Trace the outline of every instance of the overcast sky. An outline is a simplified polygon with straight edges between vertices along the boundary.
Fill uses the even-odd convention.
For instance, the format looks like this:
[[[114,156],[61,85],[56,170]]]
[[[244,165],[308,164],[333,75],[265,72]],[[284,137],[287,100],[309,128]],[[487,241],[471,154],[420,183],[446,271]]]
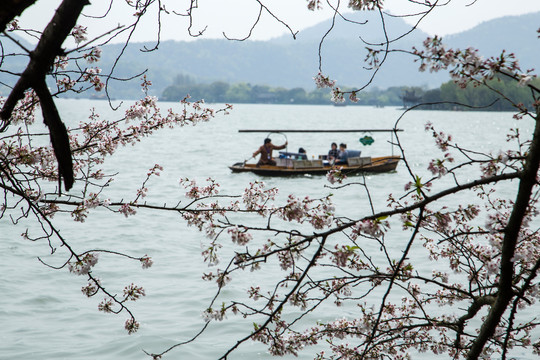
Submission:
[[[421,23],[419,28],[431,35],[446,35],[467,30],[484,21],[504,16],[522,14],[540,11],[540,0],[451,0],[450,5],[438,8]],[[252,24],[258,16],[258,4],[253,0],[199,0],[198,8],[194,14],[193,32],[206,28],[205,38],[223,38],[223,32],[232,37],[240,38],[247,35]],[[264,4],[295,31],[299,31],[331,17],[332,13],[327,4],[322,11],[313,12],[306,9],[307,0],[263,0]],[[134,19],[131,9],[125,7],[125,1],[116,0],[107,21],[81,17],[79,22],[86,25],[93,31],[90,35],[96,35],[119,24],[126,24]],[[40,0],[31,8],[26,11],[20,20],[23,27],[44,28],[61,0]],[[186,17],[171,15],[162,19],[162,40],[194,40],[187,33],[188,22]],[[264,14],[259,25],[252,34],[252,39],[263,40],[282,35],[289,31],[268,14]],[[133,37],[134,41],[150,41],[155,39],[156,27],[155,14],[150,13]],[[385,10],[395,15],[404,15],[413,13],[422,8],[412,7],[409,0],[384,0]],[[96,16],[104,14],[109,1],[95,0],[92,5],[85,8],[85,14]],[[168,9],[184,13],[187,6],[187,0],[162,0]],[[342,10],[346,9],[347,0],[342,0]],[[409,23],[415,22],[415,18],[406,18]],[[93,22],[97,22],[100,26],[92,26]]]

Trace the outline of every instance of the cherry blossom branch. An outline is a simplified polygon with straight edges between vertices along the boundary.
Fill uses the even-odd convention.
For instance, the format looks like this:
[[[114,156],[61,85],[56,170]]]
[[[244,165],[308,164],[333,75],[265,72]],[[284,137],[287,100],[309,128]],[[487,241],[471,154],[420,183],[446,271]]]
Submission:
[[[504,360],[506,359],[509,346],[510,337],[518,307],[519,306],[519,302],[525,300],[525,293],[530,290],[531,282],[535,279],[538,274],[540,270],[540,257],[534,265],[530,271],[529,275],[524,282],[523,285],[517,294],[513,302],[507,328],[503,346],[502,345],[502,349],[501,359]]]
[[[421,223],[423,219],[424,207],[420,207],[419,210],[418,219],[414,231],[409,240],[403,252],[403,254],[399,261],[395,267],[387,288],[382,298],[380,306],[377,317],[373,325],[371,334],[368,338],[367,342],[364,346],[364,350],[362,353],[361,358],[365,357],[369,351],[369,348],[373,339],[375,336],[377,331],[379,331],[379,325],[387,299],[390,293],[395,280],[398,275],[402,271],[402,266],[407,257],[413,243],[415,239],[419,233]]]
[[[493,336],[495,329],[513,296],[512,285],[514,272],[513,259],[518,239],[518,234],[527,210],[533,187],[537,184],[537,175],[540,165],[540,115],[537,115],[537,119],[529,154],[520,180],[516,201],[506,227],[502,247],[499,287],[498,295],[486,318],[481,327],[479,335],[474,340],[470,351],[467,356],[467,360],[477,359],[489,339]]]
[[[302,273],[291,290],[284,296],[284,299],[279,302],[274,311],[270,314],[265,322],[260,325],[257,325],[255,331],[251,334],[245,337],[240,339],[219,358],[221,360],[226,360],[229,354],[231,353],[243,343],[252,338],[256,338],[258,334],[264,331],[268,326],[281,311],[284,306],[290,298],[297,290],[307,275],[310,269],[314,266],[317,259],[321,253],[323,248],[326,241],[326,237],[322,237],[317,249],[310,262],[307,266],[302,272]]]
[[[100,292],[104,293],[111,300],[106,300],[100,305],[100,309],[106,312],[112,312],[117,314],[126,309],[131,318],[126,321],[125,329],[131,334],[136,331],[139,326],[129,308],[123,304],[129,300],[137,300],[140,296],[144,296],[144,289],[131,285],[124,290],[124,299],[119,300],[116,295],[113,295],[100,284],[99,280],[92,275],[91,269],[98,261],[97,256],[93,252],[89,251],[80,254],[76,253],[72,247],[59,232],[46,215],[36,204],[33,199],[26,195],[20,188],[18,181],[8,174],[4,172],[3,178],[7,178],[12,184],[13,188],[19,188],[17,191],[28,206],[28,213],[32,212],[36,217],[42,227],[46,224],[50,232],[46,237],[49,241],[52,236],[59,240],[63,248],[67,249],[69,255],[67,260],[61,267],[68,266],[71,272],[81,275],[87,275],[90,282],[88,286],[83,288],[83,292],[89,297],[93,296]],[[122,254],[124,256],[138,260],[142,262],[144,268],[151,266],[152,262],[147,256],[140,258],[135,258]],[[120,310],[113,310],[111,306],[113,302],[120,306]],[[54,253],[55,249],[51,247],[51,252]],[[108,251],[110,253],[119,253]],[[40,259],[41,263],[45,263]],[[72,263],[71,259],[75,259]]]

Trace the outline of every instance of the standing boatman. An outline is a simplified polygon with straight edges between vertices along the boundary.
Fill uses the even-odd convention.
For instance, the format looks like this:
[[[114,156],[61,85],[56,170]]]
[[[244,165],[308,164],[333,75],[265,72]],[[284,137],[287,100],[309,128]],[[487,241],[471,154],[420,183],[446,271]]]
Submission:
[[[260,154],[260,158],[256,166],[265,165],[276,165],[276,162],[272,158],[272,150],[279,150],[283,149],[287,146],[288,142],[286,141],[282,146],[277,146],[272,143],[270,138],[266,138],[263,145],[261,146],[253,153],[253,158]]]

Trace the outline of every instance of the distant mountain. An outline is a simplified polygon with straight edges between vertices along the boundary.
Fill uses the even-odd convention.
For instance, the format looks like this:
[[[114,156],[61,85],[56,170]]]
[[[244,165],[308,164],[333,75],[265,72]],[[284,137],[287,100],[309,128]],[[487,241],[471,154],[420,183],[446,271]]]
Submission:
[[[302,75],[311,82],[306,86],[313,86],[311,78],[318,70],[318,48],[322,38],[328,33],[324,39],[321,53],[322,57],[322,71],[343,85],[359,87],[365,84],[373,76],[374,71],[365,69],[363,61],[367,54],[365,47],[382,48],[374,45],[385,42],[384,28],[390,41],[407,34],[402,38],[390,44],[390,49],[410,49],[414,46],[419,46],[428,35],[417,28],[411,32],[411,27],[402,18],[386,16],[383,24],[378,12],[355,12],[347,15],[346,20],[338,17],[333,25],[331,19],[299,32],[296,42],[309,44],[314,67],[305,70],[310,73]],[[419,73],[417,64],[413,62],[411,58],[401,53],[389,53],[384,65],[384,71],[377,73],[371,85],[383,88],[394,86],[436,86],[447,79],[446,75],[433,77],[432,75]],[[289,36],[284,36],[273,41],[284,45],[295,46],[295,41]]]
[[[159,52],[142,55],[138,50],[144,44],[133,44],[123,58],[119,67],[124,72],[148,68],[158,95],[177,74],[188,74],[200,82],[223,81],[231,83],[243,82],[262,85],[281,86],[287,88],[302,87],[309,90],[314,88],[313,77],[319,70],[319,43],[331,27],[331,32],[325,37],[321,52],[323,73],[328,74],[342,85],[354,87],[361,86],[370,80],[374,70],[365,70],[363,61],[366,55],[365,43],[381,43],[384,39],[382,35],[382,22],[377,12],[357,12],[346,15],[351,22],[338,17],[333,26],[331,19],[299,32],[295,41],[289,34],[269,41],[253,41],[201,40],[190,42],[163,42]],[[515,52],[524,68],[533,66],[538,62],[537,58],[539,41],[536,32],[539,26],[540,13],[517,16],[511,16],[484,22],[473,29],[442,39],[450,47],[476,47],[486,57],[499,55],[503,49]],[[389,54],[383,69],[373,79],[372,86],[383,88],[394,86],[421,86],[433,88],[448,80],[448,74],[444,72],[436,74],[418,72],[418,64],[405,54],[396,52]],[[417,29],[390,45],[391,49],[410,49],[414,46],[420,47],[427,34]],[[384,25],[390,39],[394,39],[410,31],[410,27],[402,18],[386,16]]]
[[[158,95],[179,74],[187,74],[201,82],[222,81],[233,83],[243,82],[255,84],[289,88],[301,87],[309,90],[315,87],[313,77],[319,72],[319,42],[332,25],[332,21],[326,21],[300,32],[295,41],[290,35],[267,41],[256,41],[200,40],[189,42],[166,41],[160,44],[159,51],[151,53],[141,53],[140,49],[151,44],[134,43],[130,45],[117,66],[116,76],[128,76],[148,68],[148,75],[155,85],[154,90]],[[364,41],[372,43],[380,43],[385,39],[381,36],[382,26],[379,15],[373,12],[365,13],[357,13],[353,14],[355,23],[348,22],[340,18],[336,19],[333,29],[325,39],[322,49],[322,70],[343,85],[350,86],[361,86],[369,81],[374,71],[365,69],[363,62],[366,54]],[[401,53],[390,53],[384,68],[374,79],[372,84],[381,88],[405,85],[434,87],[448,79],[446,74],[437,75],[417,73],[418,65]],[[385,25],[390,38],[397,37],[409,31],[410,27],[400,18],[387,17]],[[418,45],[427,35],[416,29],[409,35],[393,44],[393,48],[401,47],[410,49],[413,45]],[[120,51],[120,45],[108,45],[103,52],[102,65],[111,64],[114,58]],[[115,90],[122,96],[125,90],[123,86]]]
[[[484,57],[499,56],[504,48],[509,53],[515,53],[520,62],[522,69],[535,68],[538,70],[540,51],[540,40],[536,31],[540,28],[540,12],[518,16],[510,16],[496,19],[482,23],[470,30],[443,38],[443,42],[452,47],[458,47],[463,48],[471,46],[478,49]]]
[[[236,41],[203,39],[189,42],[167,41],[161,43],[157,52],[140,52],[145,47],[151,47],[155,44],[141,43],[130,44],[117,65],[114,73],[114,77],[127,78],[148,69],[148,76],[153,82],[152,94],[159,96],[178,74],[188,75],[200,82],[224,81],[231,83],[243,82],[260,85],[290,88],[300,87],[310,90],[314,88],[313,76],[317,74],[319,67],[319,42],[332,26],[332,20],[328,20],[300,32],[294,41],[290,35],[267,41]],[[375,71],[364,68],[365,49],[366,43],[379,43],[383,41],[381,20],[377,12],[356,12],[348,15],[354,23],[337,18],[331,32],[325,37],[321,52],[323,73],[338,81],[340,85],[358,87],[369,81]],[[540,13],[526,15],[506,17],[482,23],[473,29],[442,39],[448,46],[464,48],[470,46],[478,48],[485,57],[499,55],[503,48],[516,53],[525,69],[538,63],[538,49],[540,44],[536,32],[539,26]],[[397,52],[391,52],[381,70],[375,77],[371,85],[383,88],[394,86],[421,86],[429,88],[437,87],[449,79],[447,73],[431,74],[418,72],[418,65],[410,56]],[[141,96],[137,80],[128,82],[116,81],[110,83],[110,93],[117,98],[133,98]],[[419,47],[428,35],[417,29],[405,37],[391,44],[390,49],[410,49],[414,46]],[[384,25],[391,40],[402,35],[411,29],[401,18],[386,16]],[[108,71],[121,51],[122,45],[108,45],[103,48],[103,59],[98,65]],[[0,73],[0,81],[6,81],[6,75]]]

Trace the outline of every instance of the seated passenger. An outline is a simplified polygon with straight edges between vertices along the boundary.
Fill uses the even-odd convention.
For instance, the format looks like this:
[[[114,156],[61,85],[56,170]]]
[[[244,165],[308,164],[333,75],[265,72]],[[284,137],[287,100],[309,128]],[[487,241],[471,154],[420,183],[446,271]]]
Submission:
[[[298,159],[301,159],[306,160],[307,158],[307,154],[305,149],[304,148],[300,147],[298,151]]]
[[[270,138],[266,138],[263,145],[258,148],[253,154],[253,157],[256,157],[258,153],[261,155],[259,160],[256,166],[265,165],[276,165],[276,162],[272,158],[272,150],[279,150],[283,149],[287,146],[288,142],[286,141],[284,145],[279,146],[273,145]]]
[[[342,142],[339,146],[339,152],[337,160],[335,163],[336,165],[340,165],[347,164],[348,154],[347,149],[347,145],[343,143]]]
[[[337,148],[337,145],[334,141],[331,145],[331,149],[329,150],[327,158],[330,164],[332,164],[335,162],[339,155],[339,152]]]

